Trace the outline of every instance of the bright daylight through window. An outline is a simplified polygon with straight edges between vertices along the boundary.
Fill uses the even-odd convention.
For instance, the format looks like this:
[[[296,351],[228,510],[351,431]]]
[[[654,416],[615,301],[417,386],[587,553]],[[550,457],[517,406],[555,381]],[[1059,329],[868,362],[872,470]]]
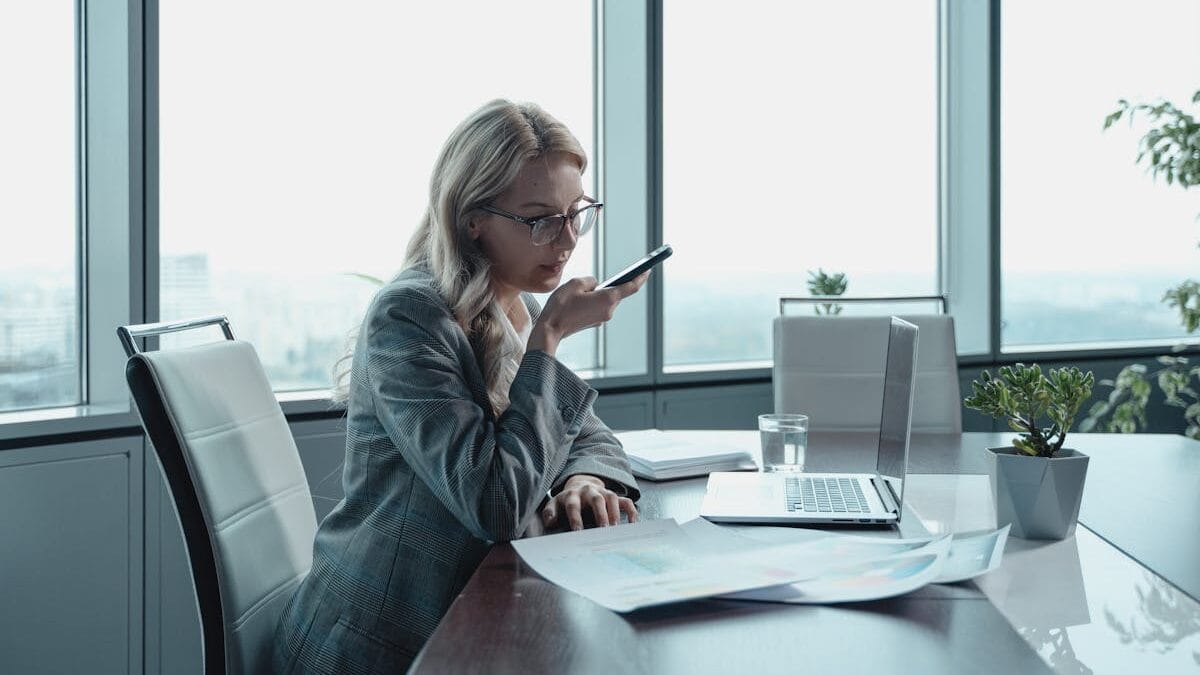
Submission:
[[[376,285],[359,274],[386,280],[397,272],[426,203],[430,173],[443,140],[472,111],[493,97],[535,102],[566,124],[593,155],[593,6],[588,0],[538,0],[516,13],[506,4],[479,0],[430,3],[367,2],[329,5],[275,1],[247,3],[228,1],[160,4],[160,146],[161,318],[165,320],[211,313],[227,314],[237,337],[253,342],[277,391],[328,387],[332,364],[343,353],[347,332],[358,324]],[[575,369],[595,367],[595,330],[565,340],[558,356]],[[593,274],[593,241],[583,238],[563,278]],[[597,158],[590,155],[584,190],[592,194]]]
[[[809,271],[843,272],[848,276],[847,295],[925,295],[937,293],[938,195],[937,1],[783,2],[700,3],[665,0],[663,23],[663,240],[674,245],[677,253],[664,270],[664,347],[666,367],[771,359],[770,323],[781,296],[805,295]]]
[[[1200,228],[1195,220],[1200,211],[1200,192],[1152,180],[1142,165],[1135,165],[1138,141],[1154,125],[1142,113],[1103,132],[1104,118],[1115,110],[1119,99],[1150,103],[1162,98],[1194,113],[1191,97],[1200,87],[1200,52],[1195,34],[1200,22],[1200,4],[1190,0],[1146,0],[1141,2],[1097,3],[1084,0],[1016,0],[1003,3],[1001,85],[1002,345],[1008,351],[1174,340],[1185,334],[1177,312],[1161,302],[1165,290],[1198,275]]]
[[[0,107],[0,411],[76,404],[80,400],[80,381],[76,198],[76,97],[74,4],[66,2],[0,3],[0,89],[5,101]]]

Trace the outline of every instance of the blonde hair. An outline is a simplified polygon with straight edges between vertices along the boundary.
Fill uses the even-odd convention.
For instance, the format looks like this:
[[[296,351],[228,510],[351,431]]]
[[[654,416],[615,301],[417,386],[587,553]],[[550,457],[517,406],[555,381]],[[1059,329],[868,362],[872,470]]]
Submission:
[[[496,99],[482,106],[456,127],[440,151],[431,176],[428,207],[408,245],[404,268],[422,266],[432,274],[435,287],[468,337],[485,379],[489,399],[496,416],[508,407],[508,391],[525,348],[514,332],[507,329],[509,322],[495,296],[490,277],[491,262],[467,232],[470,214],[508,190],[526,163],[560,151],[578,159],[581,173],[586,169],[587,157],[580,143],[565,126],[535,104]],[[334,401],[344,401],[349,397],[348,379],[353,353],[353,338],[348,351],[334,366]]]

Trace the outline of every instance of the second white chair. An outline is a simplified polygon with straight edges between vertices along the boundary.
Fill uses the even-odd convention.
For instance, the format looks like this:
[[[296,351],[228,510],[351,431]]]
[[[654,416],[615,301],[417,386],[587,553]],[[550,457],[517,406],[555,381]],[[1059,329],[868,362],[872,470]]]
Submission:
[[[786,316],[774,319],[774,362],[773,381],[776,412],[803,413],[810,416],[810,431],[878,431],[881,413],[883,375],[887,346],[889,317]],[[900,317],[917,325],[919,330],[912,426],[912,432],[962,432],[962,408],[957,368],[953,318],[947,315],[911,315]]]

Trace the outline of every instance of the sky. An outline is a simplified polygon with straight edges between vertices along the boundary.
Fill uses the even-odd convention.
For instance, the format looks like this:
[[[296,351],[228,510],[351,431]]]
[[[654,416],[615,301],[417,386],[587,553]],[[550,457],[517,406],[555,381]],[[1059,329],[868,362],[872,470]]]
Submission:
[[[319,270],[391,274],[425,205],[428,176],[438,149],[457,121],[494,95],[539,102],[592,147],[591,3],[584,0],[428,3],[362,2],[165,2],[160,9],[161,235],[164,254],[207,252],[215,271],[237,268],[288,274]],[[716,264],[733,271],[822,267],[863,272],[932,273],[936,258],[936,3],[865,0],[851,3],[695,2],[666,1],[664,21],[664,228],[677,253],[670,263],[673,275],[703,275]],[[1200,4],[1189,0],[1113,2],[1011,0],[1004,5],[1002,144],[1005,273],[1195,269],[1200,193],[1154,183],[1133,162],[1136,140],[1145,126],[1100,133],[1100,123],[1118,98],[1185,100],[1200,84]],[[0,230],[0,267],[70,265],[74,249],[74,72],[70,2],[0,5],[0,91],[21,93],[21,105],[0,106]],[[591,256],[581,248],[572,275]]]

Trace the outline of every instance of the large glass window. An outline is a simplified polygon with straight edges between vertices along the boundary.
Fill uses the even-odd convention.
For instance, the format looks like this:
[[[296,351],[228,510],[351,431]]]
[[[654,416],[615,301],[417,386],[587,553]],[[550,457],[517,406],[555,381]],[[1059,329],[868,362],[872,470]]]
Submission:
[[[664,266],[664,361],[668,369],[713,363],[771,359],[770,321],[779,311],[779,296],[806,295],[807,273],[821,269],[847,274],[847,295],[908,295],[938,293],[938,194],[937,1],[872,0],[812,2],[749,0],[742,3],[665,0],[663,14],[663,240],[674,245],[677,253]]]
[[[1002,347],[1009,351],[1176,338],[1184,334],[1176,312],[1160,302],[1165,290],[1200,272],[1199,228],[1200,195],[1151,179],[1143,166],[1135,166],[1138,139],[1150,127],[1140,114],[1132,127],[1124,121],[1104,132],[1101,124],[1122,98],[1149,103],[1162,97],[1194,112],[1191,96],[1200,86],[1200,4],[1190,0],[1150,0],[1134,3],[1097,3],[1084,0],[1013,0],[1003,3],[1001,83],[1002,241]]]
[[[69,2],[0,3],[0,136],[0,410],[71,405],[80,401],[79,319],[76,232],[76,59],[74,4]]]
[[[592,3],[586,0],[537,0],[516,4],[485,1],[328,3],[284,1],[222,2],[162,3],[160,10],[160,315],[164,320],[207,313],[228,314],[236,335],[253,342],[277,391],[328,387],[331,366],[344,349],[346,332],[357,325],[376,286],[358,275],[389,279],[401,266],[406,246],[426,206],[429,176],[442,141],[468,113],[494,97],[534,101],[568,125],[591,154],[594,130]],[[595,366],[595,334],[590,331],[563,342],[560,358],[577,369]],[[593,274],[594,246],[584,238],[564,276]],[[584,188],[592,193],[597,158],[592,156]]]

